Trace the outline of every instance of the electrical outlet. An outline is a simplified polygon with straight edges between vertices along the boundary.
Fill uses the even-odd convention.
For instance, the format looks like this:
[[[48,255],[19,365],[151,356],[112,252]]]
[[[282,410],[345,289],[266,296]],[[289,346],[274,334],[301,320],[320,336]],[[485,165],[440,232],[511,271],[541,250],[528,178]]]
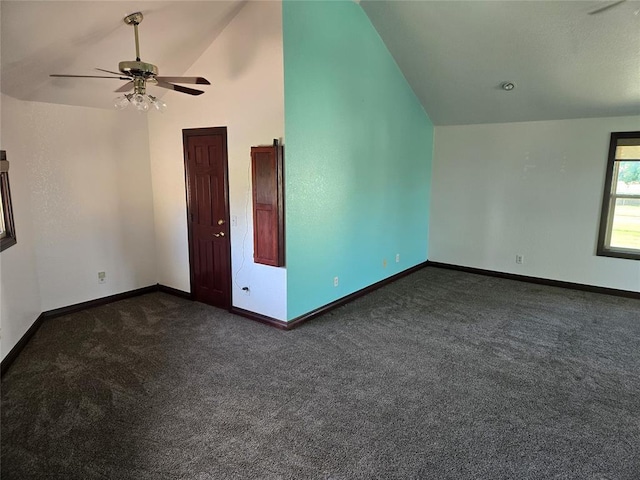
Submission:
[[[401,262],[400,261],[400,254],[398,254],[400,253],[396,254],[395,261],[397,263]]]
[[[335,278],[334,276],[333,283],[334,287],[337,287],[339,284],[339,279],[337,275]]]
[[[98,272],[98,282],[99,284],[103,284],[106,283],[106,272]]]
[[[521,255],[517,254],[515,260],[516,264],[523,264],[524,262],[524,257]]]

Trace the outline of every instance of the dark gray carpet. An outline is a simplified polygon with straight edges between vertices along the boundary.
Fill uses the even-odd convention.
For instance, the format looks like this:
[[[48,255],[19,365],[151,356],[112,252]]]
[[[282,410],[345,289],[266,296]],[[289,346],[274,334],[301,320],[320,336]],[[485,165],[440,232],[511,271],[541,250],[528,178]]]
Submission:
[[[547,287],[432,268],[427,268],[287,333],[203,305],[157,293],[46,321],[2,380],[2,479],[286,479],[552,479],[619,480],[640,478],[640,301]]]

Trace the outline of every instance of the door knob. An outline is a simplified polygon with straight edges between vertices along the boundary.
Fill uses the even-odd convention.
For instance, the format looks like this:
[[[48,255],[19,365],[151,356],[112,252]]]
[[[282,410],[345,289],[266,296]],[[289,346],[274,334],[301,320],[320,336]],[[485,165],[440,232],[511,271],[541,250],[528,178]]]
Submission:
[[[223,232],[221,232],[217,234],[216,233],[212,234],[216,237],[224,237],[225,235],[225,233]]]
[[[221,219],[219,220],[218,220],[217,224],[219,225],[223,225],[225,222],[225,220]]]

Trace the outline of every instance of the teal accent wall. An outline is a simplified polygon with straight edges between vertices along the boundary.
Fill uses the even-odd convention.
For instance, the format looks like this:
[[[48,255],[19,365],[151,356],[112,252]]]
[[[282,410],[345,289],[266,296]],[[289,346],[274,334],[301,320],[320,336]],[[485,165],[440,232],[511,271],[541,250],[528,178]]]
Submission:
[[[361,7],[351,0],[339,1],[283,1],[283,21],[285,88],[285,202],[287,289],[287,319],[293,319],[427,260],[430,185],[433,144],[433,125],[384,44]],[[395,263],[396,254],[400,254],[400,263]],[[339,278],[339,285],[334,287],[335,276]]]

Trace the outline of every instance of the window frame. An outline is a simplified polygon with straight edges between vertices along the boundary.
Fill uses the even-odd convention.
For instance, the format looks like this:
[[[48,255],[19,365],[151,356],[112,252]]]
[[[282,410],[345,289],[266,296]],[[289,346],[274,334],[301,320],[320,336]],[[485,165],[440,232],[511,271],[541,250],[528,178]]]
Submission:
[[[11,197],[9,181],[9,163],[6,158],[6,151],[2,150],[0,153],[0,200],[2,203],[2,212],[3,216],[5,233],[0,239],[0,252],[1,252],[16,244],[17,242]]]
[[[634,131],[632,132],[613,132],[611,133],[604,188],[603,193],[597,249],[597,255],[601,256],[636,260],[640,260],[640,249],[628,249],[606,246],[610,239],[613,222],[615,207],[615,201],[619,198],[636,198],[640,199],[640,195],[616,194],[612,192],[612,184],[614,176],[614,172],[617,172],[616,163],[616,151],[619,139],[636,138],[640,139],[640,131]]]

